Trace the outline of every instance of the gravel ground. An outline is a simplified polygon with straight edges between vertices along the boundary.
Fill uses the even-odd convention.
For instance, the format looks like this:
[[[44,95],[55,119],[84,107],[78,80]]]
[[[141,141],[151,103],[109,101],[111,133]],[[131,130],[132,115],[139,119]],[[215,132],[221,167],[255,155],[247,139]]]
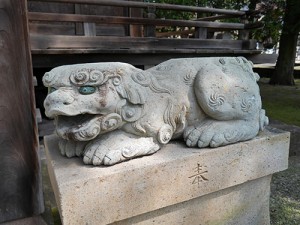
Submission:
[[[271,121],[272,126],[280,129],[290,131],[291,133],[290,155],[289,160],[289,167],[287,170],[274,174],[272,179],[271,188],[270,207],[271,225],[300,225],[300,127],[285,124],[278,121]]]

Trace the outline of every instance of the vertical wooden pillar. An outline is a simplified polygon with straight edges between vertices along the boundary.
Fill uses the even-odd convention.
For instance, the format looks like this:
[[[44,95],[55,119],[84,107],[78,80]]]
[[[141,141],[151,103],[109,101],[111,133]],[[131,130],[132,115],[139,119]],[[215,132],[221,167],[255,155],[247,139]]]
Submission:
[[[145,27],[144,36],[147,37],[156,37],[156,32],[155,27],[156,29],[155,25],[148,25],[146,26]],[[157,8],[150,6],[152,7],[148,7],[148,13],[147,17],[151,19],[155,19],[156,17],[155,13],[156,9]]]
[[[75,24],[75,35],[83,35],[84,33],[83,23],[78,22],[76,23]],[[79,4],[74,4],[74,14],[80,14],[81,10],[81,5]]]
[[[195,29],[196,33],[195,31],[195,38],[202,39],[207,39],[207,28],[199,27]]]
[[[96,24],[94,23],[89,23],[86,22],[82,23],[76,23],[75,26],[75,34],[78,35],[91,36],[96,36]],[[84,4],[83,6],[79,4],[74,4],[75,10],[75,14],[81,14],[82,10],[82,7],[86,6]],[[82,11],[86,11],[88,10],[84,10]]]
[[[238,35],[238,39],[241,40],[249,40],[249,30],[239,30]],[[243,16],[241,19],[241,23],[247,24],[249,22],[247,16]]]
[[[38,155],[37,151],[38,147],[36,123],[35,118],[35,111],[33,81],[30,49],[28,45],[28,34],[26,10],[26,0],[0,0],[0,88],[1,92],[0,97],[0,180],[0,222],[8,221],[31,216],[35,214],[39,214],[43,209],[40,181],[40,173]]]
[[[142,26],[140,25],[130,25],[130,36],[133,37],[141,37],[142,35]],[[130,7],[129,12],[130,17],[134,17],[141,18],[143,17],[143,9],[137,8],[131,8]],[[133,0],[135,1],[139,1],[140,2],[144,0]]]

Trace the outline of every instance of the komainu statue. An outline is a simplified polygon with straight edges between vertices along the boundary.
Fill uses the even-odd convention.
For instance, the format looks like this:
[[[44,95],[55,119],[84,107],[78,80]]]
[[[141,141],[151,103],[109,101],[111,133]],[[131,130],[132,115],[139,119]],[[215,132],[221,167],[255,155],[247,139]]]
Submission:
[[[169,60],[145,71],[124,63],[111,62],[107,63],[93,63],[61,66],[53,69],[45,74],[43,78],[44,85],[50,89],[44,103],[46,115],[55,119],[56,133],[61,139],[59,143],[61,154],[68,157],[82,156],[84,164],[101,165],[111,165],[140,156],[152,154],[173,139],[183,138],[188,147],[217,147],[251,139],[269,123],[262,106],[257,81],[260,77],[252,71],[252,64],[243,57],[214,57],[212,58],[185,58]]]

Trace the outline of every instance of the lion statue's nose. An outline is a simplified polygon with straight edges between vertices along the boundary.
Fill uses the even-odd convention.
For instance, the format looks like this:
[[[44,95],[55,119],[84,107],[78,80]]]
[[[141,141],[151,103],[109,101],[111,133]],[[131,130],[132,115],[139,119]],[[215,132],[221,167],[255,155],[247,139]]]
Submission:
[[[73,103],[75,99],[70,93],[58,90],[56,90],[48,95],[45,101],[45,106],[49,107],[50,106],[58,106],[62,104],[63,105],[69,105]]]
[[[68,95],[68,96],[65,97],[65,100],[64,98],[62,103],[65,105],[71,105],[69,104],[73,103],[74,99],[74,97]]]

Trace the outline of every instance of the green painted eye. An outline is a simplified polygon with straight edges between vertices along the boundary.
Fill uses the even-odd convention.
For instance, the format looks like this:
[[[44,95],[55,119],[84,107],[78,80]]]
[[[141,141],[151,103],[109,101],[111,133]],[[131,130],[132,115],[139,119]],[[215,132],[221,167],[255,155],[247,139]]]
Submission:
[[[48,90],[48,92],[49,94],[57,90],[57,89],[53,87],[49,87]]]
[[[87,95],[92,94],[96,91],[96,88],[92,86],[83,86],[79,88],[79,93],[83,95]]]

